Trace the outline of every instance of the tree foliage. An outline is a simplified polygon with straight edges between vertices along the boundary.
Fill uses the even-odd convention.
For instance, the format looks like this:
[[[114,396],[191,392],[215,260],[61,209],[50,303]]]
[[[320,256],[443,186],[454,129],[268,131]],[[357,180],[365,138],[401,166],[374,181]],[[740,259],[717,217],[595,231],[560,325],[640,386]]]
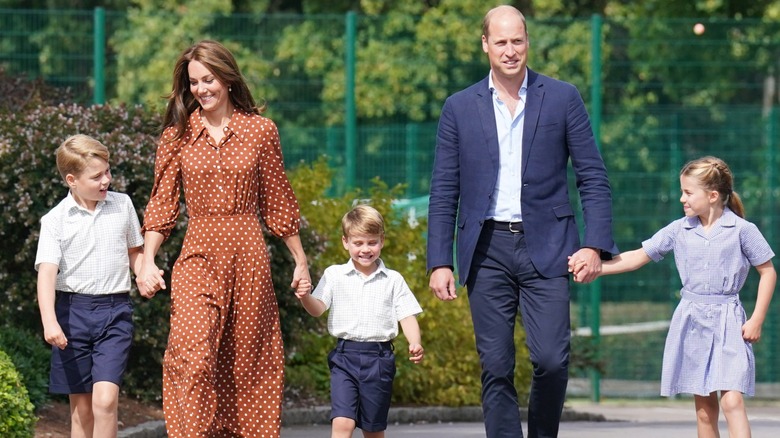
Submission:
[[[0,433],[3,437],[14,438],[28,438],[34,436],[34,428],[37,421],[32,404],[29,399],[28,394],[12,361],[4,351],[0,350]]]
[[[40,318],[35,297],[36,274],[33,268],[37,246],[40,218],[66,195],[67,190],[56,170],[53,151],[68,136],[78,132],[91,135],[109,146],[113,176],[112,189],[130,195],[141,218],[153,184],[153,163],[160,118],[138,106],[82,106],[74,104],[51,105],[45,101],[29,101],[16,112],[4,111],[0,123],[0,233],[6,249],[0,256],[0,289],[5,297],[0,302],[0,320],[26,331],[41,334]],[[310,163],[288,163],[290,178],[301,206],[303,221],[301,236],[315,282],[328,265],[345,263],[347,256],[340,243],[340,218],[356,202],[370,202],[385,216],[387,224],[386,243],[383,257],[388,266],[402,273],[425,311],[419,318],[428,355],[424,364],[417,366],[405,359],[408,345],[402,335],[396,344],[398,359],[396,402],[454,405],[477,404],[479,400],[479,367],[465,295],[455,303],[442,303],[428,293],[425,263],[425,221],[412,218],[393,204],[403,193],[403,186],[390,187],[377,178],[370,187],[354,190],[336,198],[327,194],[335,173],[324,158]],[[326,394],[328,386],[326,356],[334,341],[326,331],[325,319],[312,318],[304,311],[289,286],[294,264],[281,239],[268,237],[267,242],[272,264],[272,277],[281,313],[281,323],[288,360],[288,393],[308,397]],[[161,365],[168,334],[169,294],[161,293],[149,301],[133,292],[135,335],[124,387],[129,394],[148,399],[158,399],[161,395]],[[166,271],[166,281],[170,285],[170,273],[180,250],[187,224],[187,215],[182,214],[171,236],[158,253],[159,266]],[[517,380],[524,389],[530,377],[525,349],[519,336]]]
[[[292,172],[291,181],[302,204],[301,211],[307,225],[319,239],[319,245],[307,249],[315,283],[327,266],[345,263],[350,257],[341,244],[341,217],[357,203],[369,203],[384,216],[386,237],[382,257],[387,267],[401,273],[424,310],[418,317],[426,356],[422,364],[416,365],[408,361],[408,343],[401,333],[395,342],[396,363],[398,367],[393,394],[395,403],[405,404],[461,406],[480,404],[480,368],[465,290],[459,290],[460,298],[452,302],[439,301],[429,290],[426,269],[425,240],[426,220],[409,216],[405,210],[394,208],[394,202],[403,196],[403,186],[389,187],[379,179],[375,179],[371,187],[356,190],[339,197],[328,197],[327,193],[333,172],[323,159],[310,164],[302,164]],[[318,320],[318,327],[310,331],[294,330],[293,334],[300,342],[288,351],[287,373],[294,393],[327,396],[329,388],[327,354],[335,345],[335,340],[327,332],[324,316]],[[530,383],[531,369],[522,331],[518,327],[516,339],[516,360],[518,364],[514,377],[523,403]]]

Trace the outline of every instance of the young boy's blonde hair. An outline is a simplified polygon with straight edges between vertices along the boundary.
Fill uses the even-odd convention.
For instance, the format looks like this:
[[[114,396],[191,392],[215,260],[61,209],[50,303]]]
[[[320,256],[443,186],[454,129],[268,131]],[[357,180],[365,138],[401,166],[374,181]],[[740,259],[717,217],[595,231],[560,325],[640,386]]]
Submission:
[[[77,134],[69,137],[55,151],[57,168],[63,179],[69,174],[79,177],[84,171],[88,165],[91,158],[98,158],[108,163],[110,155],[108,148],[97,140],[89,136],[81,134]]]
[[[384,220],[381,214],[375,209],[369,205],[361,204],[355,207],[343,216],[342,221],[342,230],[344,238],[348,238],[353,235],[384,235]]]

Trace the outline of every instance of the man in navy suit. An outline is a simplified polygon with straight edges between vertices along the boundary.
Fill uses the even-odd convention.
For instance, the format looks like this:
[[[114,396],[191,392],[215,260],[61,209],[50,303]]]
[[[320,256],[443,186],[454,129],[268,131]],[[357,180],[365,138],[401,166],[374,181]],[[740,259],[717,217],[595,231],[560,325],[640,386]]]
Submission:
[[[580,94],[573,85],[541,75],[527,68],[529,41],[523,14],[512,6],[499,6],[486,14],[483,25],[482,45],[492,68],[487,78],[447,98],[440,117],[430,193],[427,261],[432,292],[443,301],[455,299],[453,240],[457,228],[457,264],[460,283],[467,287],[477,347],[482,369],[482,404],[488,438],[523,436],[514,379],[515,360],[514,331],[517,312],[521,312],[533,369],[528,414],[528,437],[557,437],[568,378],[570,327],[568,255],[574,264],[584,262],[583,281],[592,281],[601,269],[601,260],[619,252],[612,238],[611,193],[606,170],[593,136],[589,118]],[[582,245],[568,193],[567,166],[571,159],[586,223]]]

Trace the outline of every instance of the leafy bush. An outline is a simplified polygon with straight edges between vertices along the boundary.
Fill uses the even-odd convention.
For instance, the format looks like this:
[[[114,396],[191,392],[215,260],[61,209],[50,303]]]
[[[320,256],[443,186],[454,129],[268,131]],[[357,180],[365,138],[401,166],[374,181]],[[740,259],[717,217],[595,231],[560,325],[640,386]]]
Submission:
[[[0,331],[0,349],[9,355],[17,370],[33,404],[38,410],[51,398],[48,392],[48,381],[50,366],[51,349],[42,337],[29,330],[5,325]]]
[[[49,105],[55,105],[61,102],[72,101],[72,94],[69,89],[56,88],[47,84],[41,79],[34,80],[32,81],[19,75],[10,76],[6,75],[3,66],[0,66],[0,94],[3,98],[0,102],[0,112],[18,112],[31,107],[38,106],[42,104]]]
[[[56,106],[32,105],[23,111],[5,114],[0,121],[0,234],[6,249],[0,256],[0,290],[6,296],[0,302],[0,318],[9,324],[38,333],[42,331],[35,296],[36,273],[33,268],[38,239],[40,218],[68,193],[56,169],[54,151],[65,138],[75,133],[91,135],[106,144],[110,151],[113,177],[112,190],[126,193],[132,198],[141,219],[152,188],[154,155],[160,122],[159,117],[145,112],[141,107],[60,105]],[[161,363],[167,340],[170,297],[165,293],[159,294],[152,300],[146,300],[133,293],[136,333],[124,384],[127,393],[146,399],[161,399]],[[304,313],[289,287],[293,264],[281,240],[269,237],[268,244],[272,257],[275,288],[280,301],[283,333],[287,334],[311,324],[310,318],[301,318]],[[158,261],[170,285],[170,272],[179,253],[188,221],[183,213],[175,230],[158,253]],[[316,238],[304,230],[301,235],[305,247],[314,247]]]
[[[140,217],[151,192],[154,154],[159,124],[158,116],[148,114],[140,107],[111,106],[47,105],[26,105],[21,111],[4,113],[0,119],[0,234],[6,249],[0,256],[0,290],[5,299],[0,301],[0,318],[10,325],[38,333],[42,332],[36,297],[36,273],[34,269],[40,218],[68,193],[56,169],[54,151],[65,138],[76,133],[88,134],[103,142],[110,149],[113,178],[112,190],[127,193],[133,200]],[[147,301],[134,294],[136,334],[126,381],[128,390],[132,393],[136,388],[145,396],[160,393],[160,372],[157,360],[167,338],[167,297],[162,293],[155,300]],[[182,235],[177,233],[159,256],[163,266],[172,265]]]
[[[50,105],[42,100],[13,107],[0,107],[0,235],[5,247],[0,258],[0,321],[40,334],[41,328],[35,295],[36,274],[33,267],[37,246],[40,217],[64,197],[67,191],[56,170],[54,150],[67,137],[76,133],[89,134],[105,143],[111,151],[112,189],[130,195],[141,218],[153,185],[153,163],[160,123],[159,115],[146,113],[142,107],[106,106]],[[326,195],[335,174],[324,159],[314,163],[288,163],[290,178],[301,206],[303,225],[301,236],[315,283],[327,266],[344,263],[348,257],[341,245],[340,217],[358,200],[367,200],[384,215],[388,225],[383,258],[389,267],[403,274],[425,311],[419,318],[427,356],[425,362],[418,366],[405,360],[406,340],[400,335],[395,350],[399,358],[394,401],[402,404],[471,405],[480,403],[480,371],[465,291],[460,292],[461,298],[453,303],[442,303],[428,292],[425,262],[425,221],[410,220],[391,204],[403,194],[401,187],[390,188],[378,179],[367,190],[355,190],[337,199]],[[304,397],[321,397],[328,393],[326,355],[334,342],[327,333],[325,318],[312,318],[302,309],[289,285],[293,268],[291,257],[280,239],[269,237],[267,243],[271,258],[271,271],[279,305],[288,365],[287,379],[288,393]],[[147,301],[133,292],[136,330],[123,390],[130,395],[149,400],[161,399],[161,365],[169,328],[169,294],[162,293]],[[166,271],[166,280],[170,285],[170,272],[180,250],[187,224],[187,216],[182,204],[182,215],[174,231],[158,253],[158,265]],[[518,357],[517,386],[521,392],[529,387],[530,367],[522,338],[518,336]]]
[[[393,201],[402,197],[403,186],[391,188],[376,178],[372,187],[365,191],[358,189],[339,198],[325,196],[334,175],[324,159],[309,165],[300,165],[291,174],[291,181],[301,204],[302,215],[315,235],[320,237],[319,246],[306,248],[315,284],[327,266],[346,263],[349,256],[341,246],[341,217],[357,202],[368,202],[384,216],[386,223],[386,238],[382,257],[388,267],[401,272],[425,312],[418,317],[426,356],[422,364],[416,366],[407,359],[408,343],[401,333],[395,342],[397,369],[393,396],[395,404],[456,406],[480,404],[481,370],[476,350],[468,303],[465,290],[459,290],[460,298],[452,302],[442,302],[429,292],[426,266],[425,219],[408,218],[404,212],[393,207]],[[288,347],[288,385],[299,390],[298,385],[313,387],[316,394],[327,395],[329,383],[326,356],[335,344],[327,332],[325,315],[315,329],[304,333],[304,341]],[[518,323],[516,384],[523,404],[530,383],[531,369],[522,331]],[[305,381],[297,380],[305,374]]]
[[[0,436],[11,438],[32,438],[37,418],[34,414],[34,407],[29,398],[28,394],[14,365],[10,358],[4,351],[0,350]]]

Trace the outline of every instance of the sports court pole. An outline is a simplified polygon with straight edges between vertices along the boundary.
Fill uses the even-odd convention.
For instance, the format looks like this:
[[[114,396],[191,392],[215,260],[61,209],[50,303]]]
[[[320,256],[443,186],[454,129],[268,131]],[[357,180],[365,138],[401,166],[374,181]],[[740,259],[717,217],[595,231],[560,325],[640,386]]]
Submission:
[[[601,76],[602,72],[601,53],[601,45],[603,20],[599,14],[593,14],[591,22],[592,35],[591,44],[591,115],[593,134],[597,145],[600,150],[600,131],[602,111],[602,89]],[[597,362],[601,356],[600,347],[601,342],[600,325],[601,279],[597,279],[589,285],[591,313],[590,325]],[[600,388],[601,372],[596,368],[592,368],[590,372],[591,396],[592,401],[600,402]]]

